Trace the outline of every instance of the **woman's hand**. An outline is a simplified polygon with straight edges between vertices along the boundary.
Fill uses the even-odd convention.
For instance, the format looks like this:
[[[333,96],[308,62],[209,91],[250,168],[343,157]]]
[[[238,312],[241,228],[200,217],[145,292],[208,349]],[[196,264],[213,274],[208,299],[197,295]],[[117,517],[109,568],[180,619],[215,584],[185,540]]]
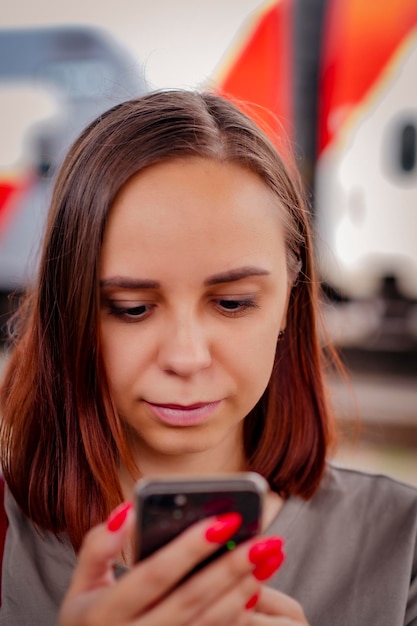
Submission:
[[[261,583],[272,575],[282,563],[281,541],[276,538],[259,538],[241,545],[198,572],[180,586],[176,586],[190,570],[234,534],[239,524],[235,514],[225,515],[196,523],[169,544],[116,580],[113,571],[113,563],[134,535],[135,514],[129,505],[122,505],[110,518],[108,522],[95,528],[88,533],[79,554],[78,563],[59,615],[59,626],[216,626],[306,625],[301,613],[294,609],[294,602],[287,597],[262,587]]]
[[[309,626],[302,608],[294,599],[280,592],[265,586],[263,586],[258,598],[253,600],[254,610],[255,612],[250,615],[250,620],[241,623],[245,626]]]

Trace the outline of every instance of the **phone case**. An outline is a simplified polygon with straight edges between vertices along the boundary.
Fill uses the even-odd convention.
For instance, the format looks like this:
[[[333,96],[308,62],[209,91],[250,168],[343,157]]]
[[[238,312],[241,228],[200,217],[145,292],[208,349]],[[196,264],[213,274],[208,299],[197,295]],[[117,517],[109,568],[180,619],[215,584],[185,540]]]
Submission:
[[[216,556],[228,549],[232,549],[239,543],[257,534],[260,530],[264,495],[268,486],[264,478],[253,472],[200,478],[179,477],[159,478],[155,479],[145,478],[139,481],[136,488],[138,525],[136,559],[142,560],[166,544],[193,523],[203,518],[228,512],[239,512],[242,516],[242,525],[230,541],[215,554]]]

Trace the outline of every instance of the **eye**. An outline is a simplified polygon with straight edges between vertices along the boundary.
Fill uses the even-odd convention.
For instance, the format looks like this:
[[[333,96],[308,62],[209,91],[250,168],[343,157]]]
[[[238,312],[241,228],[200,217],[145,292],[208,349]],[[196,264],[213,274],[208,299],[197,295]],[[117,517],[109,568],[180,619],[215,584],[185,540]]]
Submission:
[[[140,321],[148,317],[148,315],[153,311],[154,305],[143,304],[139,304],[132,306],[131,305],[127,306],[120,303],[113,302],[109,301],[108,304],[108,308],[109,314],[117,318],[119,318],[125,321],[132,322]]]
[[[250,309],[259,308],[257,304],[254,299],[250,298],[224,298],[215,300],[215,306],[227,315],[231,316],[235,316],[242,315]]]

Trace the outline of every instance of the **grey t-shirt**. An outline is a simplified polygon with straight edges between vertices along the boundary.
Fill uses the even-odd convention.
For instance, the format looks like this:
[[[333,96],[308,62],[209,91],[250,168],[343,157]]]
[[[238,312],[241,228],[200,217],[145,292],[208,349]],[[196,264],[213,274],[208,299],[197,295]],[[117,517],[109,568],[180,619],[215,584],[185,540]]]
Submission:
[[[417,489],[383,476],[368,475],[358,471],[334,469],[325,478],[316,496],[310,502],[291,497],[268,530],[269,534],[279,534],[285,538],[286,561],[270,583],[274,587],[292,596],[301,603],[311,626],[417,626]]]
[[[330,468],[315,497],[308,502],[296,497],[290,497],[266,532],[284,537],[286,557],[285,563],[269,584],[294,597],[301,602],[311,626],[417,626],[417,489],[383,476],[375,476],[349,470]],[[11,626],[52,626],[56,624],[58,608],[69,582],[76,560],[74,552],[66,540],[60,541],[48,533],[43,537],[35,531],[32,525],[19,511],[11,496],[6,494],[6,504],[10,526],[7,534],[3,564],[3,585],[0,624]]]

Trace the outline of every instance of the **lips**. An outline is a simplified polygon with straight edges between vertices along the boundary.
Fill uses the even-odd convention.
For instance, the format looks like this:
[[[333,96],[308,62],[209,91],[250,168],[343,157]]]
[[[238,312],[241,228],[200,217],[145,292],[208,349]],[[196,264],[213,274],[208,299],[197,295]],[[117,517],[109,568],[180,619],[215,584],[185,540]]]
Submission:
[[[173,426],[193,426],[203,423],[208,420],[211,415],[216,409],[220,403],[220,401],[205,403],[197,403],[190,405],[166,404],[157,404],[145,401],[146,406],[148,406],[156,418],[163,423]]]

